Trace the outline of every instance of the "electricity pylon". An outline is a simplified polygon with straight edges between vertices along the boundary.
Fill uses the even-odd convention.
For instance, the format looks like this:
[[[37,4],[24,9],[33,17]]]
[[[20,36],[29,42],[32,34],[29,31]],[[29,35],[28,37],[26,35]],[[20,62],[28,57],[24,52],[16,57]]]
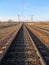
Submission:
[[[20,22],[20,15],[18,15],[18,22]]]
[[[31,22],[33,22],[33,14],[31,17]]]

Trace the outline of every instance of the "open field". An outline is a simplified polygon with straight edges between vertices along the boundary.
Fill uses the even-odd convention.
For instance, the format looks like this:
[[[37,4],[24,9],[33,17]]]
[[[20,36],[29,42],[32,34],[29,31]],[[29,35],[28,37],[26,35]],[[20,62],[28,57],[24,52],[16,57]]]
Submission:
[[[12,26],[17,25],[19,23],[11,22],[0,22],[0,28],[2,28]]]

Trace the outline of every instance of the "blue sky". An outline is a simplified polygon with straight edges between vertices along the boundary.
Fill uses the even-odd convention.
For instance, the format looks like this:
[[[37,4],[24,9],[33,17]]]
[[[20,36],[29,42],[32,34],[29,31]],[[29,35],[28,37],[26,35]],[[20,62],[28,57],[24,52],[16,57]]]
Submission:
[[[24,19],[26,18],[27,19],[28,18],[29,20],[32,15],[33,15],[33,20],[37,20],[37,21],[41,20],[39,21],[44,20],[42,21],[46,20],[44,21],[49,20],[49,0],[0,0],[0,21],[2,19],[6,19],[11,18],[16,19],[18,14],[19,15]]]

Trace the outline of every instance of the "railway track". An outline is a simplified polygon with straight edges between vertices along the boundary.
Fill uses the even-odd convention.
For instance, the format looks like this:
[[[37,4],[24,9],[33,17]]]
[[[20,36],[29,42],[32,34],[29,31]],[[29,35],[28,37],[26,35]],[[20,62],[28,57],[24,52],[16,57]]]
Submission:
[[[9,32],[9,34],[5,35],[6,36],[2,39],[0,39],[0,61],[4,55],[12,42],[15,36],[18,32],[22,25],[21,23],[20,25],[19,25],[15,27],[14,27],[13,31]]]
[[[44,27],[46,28],[42,27],[37,27],[44,30],[48,32],[49,32],[49,28]]]
[[[29,33],[35,44],[41,54],[43,58],[44,59],[45,59],[46,64],[49,65],[49,49],[36,37],[38,36],[34,36],[36,35],[27,27]]]
[[[49,49],[49,34],[48,33],[44,31],[39,29],[40,28],[35,28],[28,25],[26,25],[32,32],[44,45]]]
[[[49,36],[49,30],[47,29],[46,29],[39,27],[36,26],[34,27],[33,28],[38,30],[42,32],[44,32],[42,33],[48,36]]]
[[[31,38],[25,26],[22,26],[18,33],[17,34],[17,35],[11,44],[4,56],[0,62],[0,65],[46,65],[40,54],[36,51],[38,51],[35,46],[34,43]]]

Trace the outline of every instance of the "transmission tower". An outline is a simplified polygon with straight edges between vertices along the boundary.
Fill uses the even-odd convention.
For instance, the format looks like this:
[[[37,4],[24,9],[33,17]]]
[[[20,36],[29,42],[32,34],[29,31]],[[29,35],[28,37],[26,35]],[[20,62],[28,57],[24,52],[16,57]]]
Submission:
[[[20,22],[20,15],[18,15],[18,22]]]
[[[31,17],[31,22],[33,22],[33,14]]]

